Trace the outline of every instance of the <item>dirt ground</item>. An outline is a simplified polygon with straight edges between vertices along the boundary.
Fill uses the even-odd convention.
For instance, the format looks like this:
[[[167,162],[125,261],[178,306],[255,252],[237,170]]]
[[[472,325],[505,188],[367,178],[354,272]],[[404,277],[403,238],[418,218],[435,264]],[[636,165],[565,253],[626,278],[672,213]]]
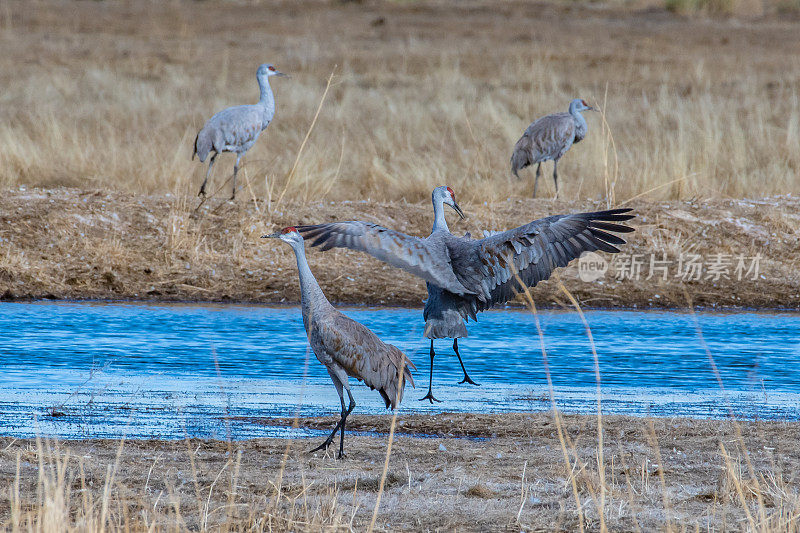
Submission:
[[[596,416],[562,416],[557,423],[551,413],[484,415],[443,413],[435,416],[399,416],[376,524],[377,530],[452,531],[577,531],[581,520],[589,532],[607,527],[614,531],[744,530],[757,522],[762,531],[796,531],[800,499],[797,493],[800,458],[797,423],[756,421],[740,423],[681,419],[650,419],[603,416],[603,453],[599,453]],[[72,498],[66,507],[106,501],[111,523],[126,523],[134,530],[148,524],[237,529],[269,526],[274,530],[365,529],[370,521],[381,483],[391,417],[353,416],[349,427],[359,435],[346,437],[347,456],[339,461],[331,455],[305,453],[321,439],[261,439],[229,443],[218,441],[112,441],[92,440],[51,443],[0,438],[0,524],[8,525],[13,509],[38,509],[36,499],[69,486]],[[334,418],[299,419],[300,426],[331,428]],[[290,420],[271,420],[264,423],[291,424]],[[565,446],[560,445],[559,428],[563,429]],[[14,503],[16,486],[21,496]]]
[[[301,204],[287,201],[269,211],[263,202],[243,199],[235,203],[212,199],[196,210],[198,199],[63,189],[26,189],[7,192],[0,197],[0,295],[5,300],[46,298],[178,301],[298,302],[299,294],[294,255],[282,242],[260,240],[261,235],[289,225],[361,219],[423,237],[431,231],[430,203],[333,202]],[[577,261],[557,275],[582,305],[593,307],[686,307],[688,294],[695,305],[720,308],[800,308],[800,252],[797,247],[800,230],[800,200],[790,196],[753,200],[717,200],[701,202],[655,202],[635,200],[627,204],[638,216],[631,223],[636,229],[618,256],[604,255],[610,266],[604,277],[587,283],[578,277]],[[424,282],[362,254],[346,251],[319,252],[311,249],[308,254],[311,267],[332,302],[352,304],[420,306],[426,295]],[[604,209],[607,204],[596,201],[571,202],[540,199],[515,199],[483,205],[471,198],[461,199],[468,221],[449,213],[451,232],[481,235],[483,229],[507,229],[547,215]],[[539,285],[533,293],[539,306],[561,306],[566,300],[555,278]],[[699,270],[689,269],[690,255],[698,253]]]

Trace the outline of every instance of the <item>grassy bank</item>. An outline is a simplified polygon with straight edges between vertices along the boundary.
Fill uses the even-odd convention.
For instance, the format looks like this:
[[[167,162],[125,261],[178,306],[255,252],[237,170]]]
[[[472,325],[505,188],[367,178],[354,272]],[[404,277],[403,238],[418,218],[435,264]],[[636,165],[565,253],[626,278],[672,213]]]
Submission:
[[[339,220],[368,220],[421,237],[430,233],[431,209],[429,202],[341,202],[307,203],[288,201],[270,206],[261,200],[241,199],[238,204],[213,199],[197,210],[198,199],[158,195],[148,196],[67,189],[11,191],[0,197],[0,296],[7,300],[37,298],[187,301],[298,302],[299,292],[294,256],[289,248],[259,237],[288,225]],[[587,282],[578,277],[578,261],[532,291],[538,305],[558,306],[564,303],[559,280],[587,307],[686,307],[688,294],[694,304],[711,307],[799,308],[800,298],[797,239],[800,234],[799,201],[791,197],[764,199],[670,202],[633,201],[628,204],[639,215],[631,223],[636,229],[618,257],[603,254],[609,270],[599,279]],[[309,248],[308,259],[330,301],[353,304],[421,306],[426,295],[424,282],[360,253],[336,250],[323,253]],[[606,203],[589,201],[513,200],[483,204],[467,192],[461,203],[470,219],[459,222],[454,213],[449,214],[452,232],[481,235],[483,229],[504,230],[551,214],[605,209]]]
[[[380,495],[374,530],[593,531],[685,531],[704,530],[797,531],[800,508],[797,484],[799,454],[796,423],[707,421],[683,419],[649,419],[603,416],[603,443],[598,446],[596,417],[549,414],[445,415],[400,417],[387,470],[383,469],[391,417],[354,417],[350,428],[373,433],[347,438],[348,457],[342,460],[304,453],[317,441],[266,439],[236,442],[206,441],[111,441],[91,440],[67,442],[0,440],[0,524],[6,529],[46,531],[148,531],[185,530],[312,531],[367,530]],[[299,420],[302,425],[330,428],[334,419]]]

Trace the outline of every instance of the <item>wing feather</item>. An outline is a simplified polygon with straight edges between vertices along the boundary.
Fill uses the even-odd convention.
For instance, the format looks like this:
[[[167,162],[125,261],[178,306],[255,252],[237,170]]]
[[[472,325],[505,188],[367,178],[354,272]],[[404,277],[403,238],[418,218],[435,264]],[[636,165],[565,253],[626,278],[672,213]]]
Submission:
[[[614,209],[614,210],[547,217],[508,231],[496,233],[480,240],[467,242],[459,239],[452,246],[451,255],[454,272],[464,286],[476,292],[481,298],[465,296],[459,310],[465,318],[472,312],[473,304],[481,311],[509,300],[522,289],[519,279],[525,287],[531,287],[548,278],[556,268],[566,266],[584,252],[600,250],[612,253],[620,252],[616,245],[623,245],[626,241],[611,232],[628,233],[634,230],[629,226],[608,222],[624,222],[634,217],[630,209]]]
[[[312,246],[321,246],[322,250],[334,248],[345,248],[365,252],[382,261],[413,274],[450,292],[461,295],[474,293],[462,284],[454,274],[449,255],[446,247],[422,238],[410,236],[375,224],[359,221],[348,221],[323,224],[297,226],[297,230],[307,239],[312,240]]]
[[[213,116],[206,124],[203,129],[209,131],[208,135],[212,137],[215,150],[221,151],[227,147],[242,146],[255,141],[262,130],[263,120],[262,112],[259,106],[253,105],[241,105],[224,109]]]

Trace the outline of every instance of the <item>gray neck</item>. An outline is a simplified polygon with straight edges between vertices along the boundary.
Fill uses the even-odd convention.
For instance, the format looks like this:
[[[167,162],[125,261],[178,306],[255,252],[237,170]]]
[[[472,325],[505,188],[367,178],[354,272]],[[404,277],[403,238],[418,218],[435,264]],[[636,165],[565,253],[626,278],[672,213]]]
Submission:
[[[586,129],[587,125],[584,117],[582,116],[581,112],[577,110],[576,106],[571,104],[569,110],[570,113],[574,119],[576,123]]]
[[[434,222],[432,232],[433,233],[437,231],[442,230],[449,232],[449,229],[446,220],[444,210],[444,205],[442,200],[438,198],[433,198],[434,218]]]
[[[303,317],[306,328],[312,312],[316,312],[331,307],[323,292],[310,269],[306,258],[304,245],[301,241],[300,243],[292,243],[292,247],[295,253],[299,275],[301,294],[301,304]]]
[[[267,74],[258,78],[258,82],[260,90],[260,97],[259,104],[265,107],[268,116],[270,120],[274,114],[275,106],[274,96],[269,83]]]

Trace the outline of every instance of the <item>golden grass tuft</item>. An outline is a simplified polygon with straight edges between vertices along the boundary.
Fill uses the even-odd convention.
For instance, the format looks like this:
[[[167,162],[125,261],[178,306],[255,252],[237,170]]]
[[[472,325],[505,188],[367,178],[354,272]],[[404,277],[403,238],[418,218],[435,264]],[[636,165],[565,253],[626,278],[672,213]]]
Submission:
[[[74,456],[57,442],[37,440],[34,448],[16,454],[16,477],[7,491],[10,518],[0,524],[6,531],[23,532],[71,532],[114,531],[136,532],[173,531],[337,531],[350,529],[336,505],[336,487],[330,487],[324,498],[308,497],[308,483],[296,487],[288,486],[275,493],[267,486],[263,495],[257,498],[238,489],[239,454],[228,453],[228,460],[209,484],[208,479],[201,482],[194,464],[194,456],[200,448],[188,450],[187,454],[192,466],[189,477],[177,486],[169,481],[150,484],[154,468],[159,468],[157,456],[141,486],[131,486],[119,483],[116,478],[126,444],[124,440],[119,441],[116,462],[107,465],[104,477],[100,478],[87,473],[86,457]],[[22,471],[29,468],[32,462],[39,471],[33,483]],[[228,495],[221,502],[218,495],[212,499],[215,491]],[[252,499],[244,503],[239,497],[247,496]]]
[[[478,483],[478,484],[473,485],[466,490],[465,494],[470,497],[480,498],[485,499],[492,498],[497,494],[486,485]]]

